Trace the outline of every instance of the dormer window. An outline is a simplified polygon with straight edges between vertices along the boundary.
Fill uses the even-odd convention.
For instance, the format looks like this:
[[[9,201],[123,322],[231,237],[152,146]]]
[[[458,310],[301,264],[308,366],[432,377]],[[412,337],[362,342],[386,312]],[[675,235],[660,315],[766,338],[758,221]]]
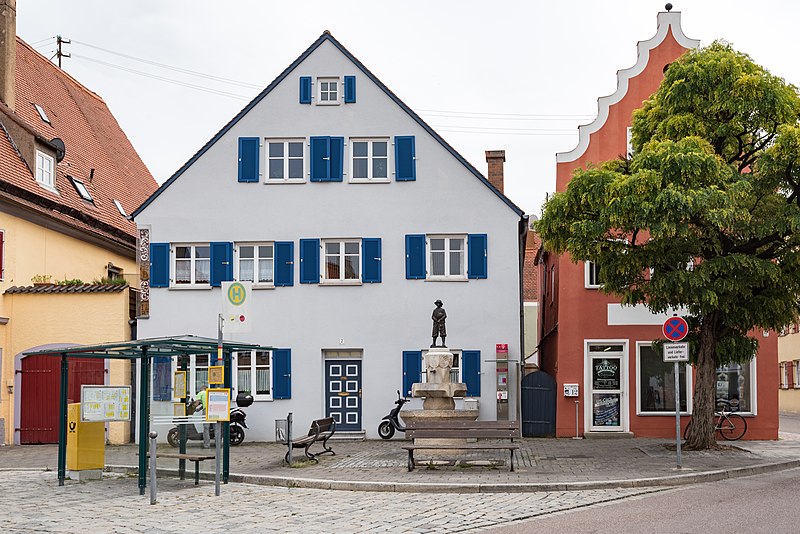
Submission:
[[[338,105],[340,96],[340,83],[338,77],[321,77],[317,79],[318,85],[318,94],[317,103],[320,105]]]
[[[91,202],[93,202],[93,199],[90,193],[84,183],[80,180],[71,176],[69,177],[80,197],[84,200]]]
[[[47,154],[37,150],[36,153],[36,180],[43,186],[48,189],[55,191],[55,183],[54,160],[52,157]]]
[[[42,121],[47,122],[45,123],[51,124],[50,120],[45,111],[39,104],[33,104],[33,105],[38,113]]]

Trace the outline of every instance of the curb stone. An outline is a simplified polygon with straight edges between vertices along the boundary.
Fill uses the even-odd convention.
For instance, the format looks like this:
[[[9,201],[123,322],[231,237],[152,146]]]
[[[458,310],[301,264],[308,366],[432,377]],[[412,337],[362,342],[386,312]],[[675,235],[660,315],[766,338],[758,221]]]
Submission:
[[[800,467],[800,459],[724,469],[647,478],[595,481],[586,481],[547,483],[435,483],[347,481],[230,473],[229,481],[258,485],[327,490],[418,493],[516,493],[589,490],[596,489],[635,488],[684,485],[717,481],[791,469]],[[135,466],[106,465],[105,471],[128,474],[136,474],[139,468]],[[177,476],[178,469],[159,469],[156,474]],[[201,470],[200,478],[204,480],[214,480],[215,473]],[[22,469],[5,468],[0,471],[48,471],[51,469]]]

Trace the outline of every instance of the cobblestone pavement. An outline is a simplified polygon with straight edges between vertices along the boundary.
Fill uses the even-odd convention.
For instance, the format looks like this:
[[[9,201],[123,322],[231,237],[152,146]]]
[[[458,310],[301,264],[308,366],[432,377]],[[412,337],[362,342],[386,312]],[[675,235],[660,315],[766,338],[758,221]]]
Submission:
[[[664,490],[655,488],[594,490],[559,492],[471,494],[431,494],[333,491],[234,484],[223,486],[219,497],[214,497],[214,483],[203,482],[198,486],[173,479],[158,480],[158,504],[149,505],[149,495],[139,496],[136,479],[107,473],[102,480],[82,483],[68,481],[64,487],[59,487],[54,472],[8,470],[0,478],[0,493],[3,497],[3,505],[0,509],[0,531],[9,533],[30,532],[160,533],[173,532],[325,532],[399,532],[422,533],[480,531],[486,528],[540,515],[598,504]]]
[[[320,456],[320,464],[304,463],[291,468],[282,463],[286,448],[276,443],[247,443],[231,449],[230,473],[314,480],[381,482],[404,484],[545,484],[602,482],[649,478],[658,478],[800,460],[800,434],[782,433],[780,441],[742,441],[724,444],[730,448],[705,452],[683,452],[683,471],[676,472],[674,442],[664,439],[645,439],[587,440],[523,438],[519,443],[521,447],[516,456],[516,472],[510,473],[506,465],[483,467],[460,464],[427,469],[421,467],[410,473],[406,470],[406,453],[400,448],[404,441],[330,441],[337,455]],[[53,445],[0,447],[0,469],[27,467],[57,469],[57,447]],[[106,465],[138,466],[138,446],[126,445],[106,447]],[[487,460],[507,458],[507,453],[478,452],[459,456],[460,460]],[[159,459],[159,468],[176,469],[177,459]],[[213,462],[205,462],[200,469],[209,472],[213,470]],[[159,450],[175,451],[166,445],[159,445]],[[189,452],[201,450],[198,446],[191,446]],[[426,457],[418,454],[417,459],[424,462]]]

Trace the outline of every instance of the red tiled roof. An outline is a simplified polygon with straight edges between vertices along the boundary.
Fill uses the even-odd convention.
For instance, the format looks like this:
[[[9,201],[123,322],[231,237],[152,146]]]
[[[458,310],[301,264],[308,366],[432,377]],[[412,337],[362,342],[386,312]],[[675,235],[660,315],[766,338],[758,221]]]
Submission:
[[[25,201],[48,206],[49,215],[78,228],[107,235],[115,230],[123,232],[133,240],[136,234],[136,224],[122,216],[113,201],[117,199],[129,215],[158,188],[157,184],[102,99],[53,64],[17,37],[16,66],[16,116],[45,139],[62,138],[66,147],[66,156],[57,164],[56,181],[57,195],[38,185],[32,172],[12,145],[6,132],[0,129],[0,179],[27,192]],[[74,176],[84,182],[95,203],[82,200],[66,175]],[[41,105],[50,120],[50,124],[42,120],[33,104]]]

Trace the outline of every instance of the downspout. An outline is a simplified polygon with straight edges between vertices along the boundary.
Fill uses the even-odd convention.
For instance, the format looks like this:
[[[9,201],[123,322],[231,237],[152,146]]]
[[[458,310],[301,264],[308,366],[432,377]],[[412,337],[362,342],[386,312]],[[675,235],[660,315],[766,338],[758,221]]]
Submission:
[[[516,394],[517,400],[515,410],[516,410],[517,420],[521,425],[521,408],[522,404],[521,393],[521,385],[524,369],[525,348],[524,341],[524,264],[529,222],[529,217],[523,214],[518,224],[519,240],[519,247],[518,252],[519,260],[518,271],[519,303],[519,319],[520,323],[519,334],[520,337],[519,342],[520,352],[518,368],[518,376],[516,382]]]

